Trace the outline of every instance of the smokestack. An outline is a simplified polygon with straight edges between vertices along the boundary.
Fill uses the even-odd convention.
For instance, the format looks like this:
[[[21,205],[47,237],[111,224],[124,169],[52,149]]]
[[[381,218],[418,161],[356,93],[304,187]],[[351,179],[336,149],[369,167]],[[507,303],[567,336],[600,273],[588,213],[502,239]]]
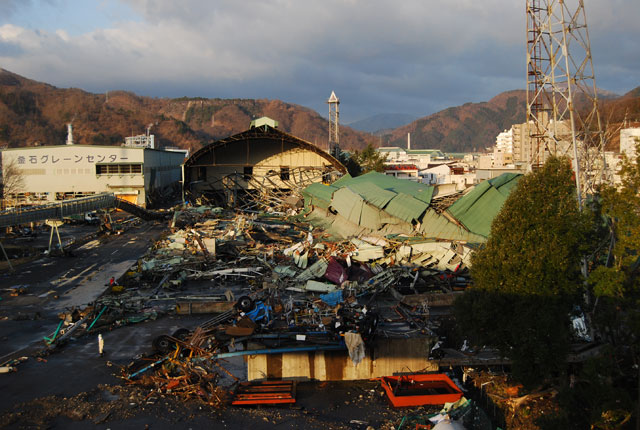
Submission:
[[[407,136],[407,150],[411,150],[411,146],[410,131]]]
[[[66,143],[68,145],[74,145],[73,136],[72,124],[70,123],[68,124],[67,125],[68,131]]]

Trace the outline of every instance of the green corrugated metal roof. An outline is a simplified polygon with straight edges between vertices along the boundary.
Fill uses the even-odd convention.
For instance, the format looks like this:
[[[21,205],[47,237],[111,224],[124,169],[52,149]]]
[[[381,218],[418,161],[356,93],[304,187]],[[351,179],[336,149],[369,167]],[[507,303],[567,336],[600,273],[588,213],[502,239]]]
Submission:
[[[407,154],[423,154],[434,155],[443,157],[445,155],[441,150],[437,149],[412,149],[410,150],[406,150]]]
[[[483,181],[477,185],[469,192],[465,195],[459,199],[448,208],[448,212],[456,219],[460,220],[460,217],[467,213],[476,202],[478,200],[483,196],[490,187],[491,189],[491,184],[487,181]]]
[[[400,193],[390,201],[385,208],[385,211],[394,216],[408,222],[411,222],[418,219],[425,211],[428,207],[428,204],[404,193]]]
[[[332,184],[337,187],[350,186],[354,184],[371,183],[385,190],[392,191],[396,193],[405,193],[425,203],[429,204],[433,195],[434,188],[431,186],[403,179],[399,179],[377,172],[371,172],[354,178],[346,179],[342,178]]]
[[[339,188],[343,186],[344,186],[344,184],[354,178],[349,174],[347,173],[331,184],[334,187]]]
[[[313,183],[304,189],[302,193],[305,198],[305,205],[309,197],[312,204],[327,209],[331,201],[333,193],[339,189],[331,185],[326,185],[319,183]]]
[[[365,229],[353,223],[347,219],[338,214],[332,224],[330,230],[333,234],[343,238],[356,237]]]
[[[380,229],[382,226],[382,216],[381,212],[378,208],[366,203],[362,205],[362,210],[360,220],[360,224],[361,226],[375,231]]]
[[[331,206],[336,212],[346,218],[353,223],[359,225],[364,201],[360,196],[348,188],[344,187],[336,191],[333,195]]]
[[[385,207],[389,201],[393,199],[397,194],[394,192],[383,189],[373,183],[365,182],[358,183],[350,183],[347,187],[361,196],[367,202],[381,209]]]
[[[302,218],[303,221],[307,221],[315,226],[325,230],[329,230],[334,220],[329,216],[323,212],[314,210],[309,214],[306,217]]]
[[[488,237],[490,233],[492,221],[499,212],[503,204],[507,197],[502,194],[495,188],[490,188],[481,199],[474,204],[471,211],[464,216],[460,221],[471,231],[482,235]]]
[[[447,240],[464,241],[472,243],[484,243],[486,238],[468,231],[461,227],[447,220],[444,216],[440,215],[430,208],[423,216],[421,220],[421,225],[419,230],[427,239]]]
[[[504,173],[499,176],[495,178],[487,180],[493,187],[498,188],[508,183],[516,178],[518,178],[523,175],[517,173]]]
[[[347,230],[362,228],[381,231],[403,225],[405,230],[412,231],[411,224],[414,220],[420,221],[420,231],[426,238],[465,241],[469,243],[482,243],[490,233],[491,223],[521,175],[510,173],[506,173],[494,179],[481,183],[451,206],[448,211],[464,228],[450,221],[429,208],[433,192],[433,187],[422,184],[395,178],[374,171],[355,178],[345,176],[330,186],[319,184],[312,184],[303,191],[306,200],[310,200],[314,205],[325,208],[330,206],[338,212],[338,218],[350,226],[341,226],[334,221],[332,229],[339,228],[341,236],[346,234]]]
[[[472,232],[483,236],[488,237],[493,219],[497,215],[508,195],[514,188],[521,175],[510,173],[505,173],[496,178],[480,183],[470,192],[458,200],[448,209],[448,213],[463,224],[466,228]]]
[[[518,181],[522,174],[514,173],[505,173],[495,178],[489,180],[489,181],[493,187],[497,188],[500,193],[506,196],[508,196],[513,188],[517,185]]]

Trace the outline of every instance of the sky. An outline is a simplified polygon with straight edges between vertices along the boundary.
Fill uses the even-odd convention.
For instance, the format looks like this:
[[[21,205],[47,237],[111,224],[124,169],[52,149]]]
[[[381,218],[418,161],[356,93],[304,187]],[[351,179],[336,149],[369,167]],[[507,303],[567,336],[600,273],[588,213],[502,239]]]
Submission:
[[[152,97],[267,98],[304,105],[328,117],[327,100],[333,90],[339,98],[342,124],[382,113],[404,113],[419,117],[469,102],[484,102],[503,91],[526,88],[526,0],[85,0],[0,0],[0,67],[23,76],[64,88],[75,87],[99,94],[111,90],[125,90]],[[584,0],[597,87],[623,95],[640,84],[640,0]]]

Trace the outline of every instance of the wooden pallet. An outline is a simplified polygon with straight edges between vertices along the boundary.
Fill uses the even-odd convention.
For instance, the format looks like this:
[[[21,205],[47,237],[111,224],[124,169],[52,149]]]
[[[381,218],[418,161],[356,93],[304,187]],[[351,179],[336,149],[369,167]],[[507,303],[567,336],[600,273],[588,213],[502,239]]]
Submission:
[[[252,405],[275,404],[290,404],[295,403],[296,387],[294,381],[264,381],[260,382],[248,382],[240,383],[236,390],[231,405]]]

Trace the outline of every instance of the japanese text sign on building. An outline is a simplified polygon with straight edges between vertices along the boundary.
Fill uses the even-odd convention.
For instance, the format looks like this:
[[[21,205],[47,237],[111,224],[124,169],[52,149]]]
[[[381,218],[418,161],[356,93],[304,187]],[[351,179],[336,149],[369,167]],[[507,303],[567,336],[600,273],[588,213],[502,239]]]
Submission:
[[[105,155],[88,155],[84,156],[75,154],[71,157],[62,157],[49,154],[40,155],[20,156],[17,157],[17,163],[21,165],[30,164],[56,164],[62,161],[77,163],[84,161],[88,163],[103,163],[101,162],[113,163],[119,161],[127,161],[129,157],[119,156],[115,154]]]

